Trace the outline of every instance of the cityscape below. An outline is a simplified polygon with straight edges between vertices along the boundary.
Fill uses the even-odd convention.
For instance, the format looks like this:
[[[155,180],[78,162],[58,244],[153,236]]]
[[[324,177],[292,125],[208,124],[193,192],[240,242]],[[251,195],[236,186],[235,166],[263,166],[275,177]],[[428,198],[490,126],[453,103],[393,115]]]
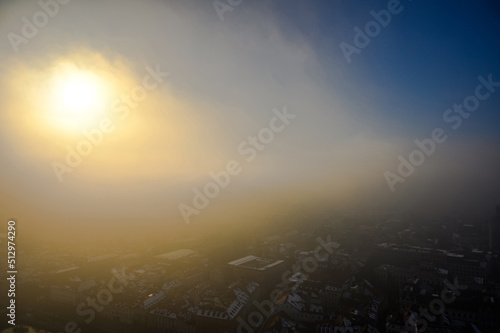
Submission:
[[[232,332],[371,332],[495,332],[499,324],[500,302],[499,254],[500,246],[500,204],[485,221],[466,221],[457,216],[419,220],[393,212],[368,211],[304,216],[302,221],[292,224],[278,223],[266,233],[229,231],[222,238],[215,232],[196,238],[179,239],[175,244],[152,243],[143,240],[112,244],[90,244],[82,251],[63,241],[55,248],[49,245],[33,248],[29,253],[22,251],[16,287],[19,291],[17,329],[9,329],[5,332],[42,332]]]

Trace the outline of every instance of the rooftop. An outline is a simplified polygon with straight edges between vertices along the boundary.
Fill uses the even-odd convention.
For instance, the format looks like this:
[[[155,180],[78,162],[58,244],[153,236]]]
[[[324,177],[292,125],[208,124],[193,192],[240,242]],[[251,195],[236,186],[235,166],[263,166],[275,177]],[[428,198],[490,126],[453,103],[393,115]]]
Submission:
[[[228,265],[252,270],[263,271],[267,270],[284,262],[283,260],[277,260],[258,257],[251,255],[229,262]]]
[[[176,260],[182,258],[191,256],[197,254],[197,252],[192,250],[186,249],[182,249],[174,251],[158,255],[154,258],[172,260]]]

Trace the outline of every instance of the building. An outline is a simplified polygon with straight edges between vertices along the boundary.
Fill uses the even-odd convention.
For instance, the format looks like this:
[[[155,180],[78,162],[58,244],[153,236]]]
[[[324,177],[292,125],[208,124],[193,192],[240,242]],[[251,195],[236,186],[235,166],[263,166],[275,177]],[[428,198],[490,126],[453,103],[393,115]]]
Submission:
[[[284,261],[258,257],[251,255],[227,263],[229,271],[228,273],[231,280],[239,280],[256,281],[262,288],[264,292],[268,291],[275,286],[274,285],[280,281],[282,273],[285,269]]]
[[[496,206],[496,213],[491,220],[489,227],[489,248],[494,251],[500,252],[500,204]]]
[[[70,281],[64,285],[54,285],[49,288],[49,297],[52,301],[65,304],[75,305],[79,303],[94,292],[97,286],[94,280],[88,280],[86,281]]]

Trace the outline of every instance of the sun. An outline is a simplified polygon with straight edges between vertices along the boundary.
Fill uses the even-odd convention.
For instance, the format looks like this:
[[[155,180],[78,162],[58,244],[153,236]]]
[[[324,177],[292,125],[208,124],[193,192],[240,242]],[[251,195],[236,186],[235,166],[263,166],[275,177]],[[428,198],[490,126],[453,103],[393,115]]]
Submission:
[[[54,92],[62,107],[66,109],[69,112],[83,113],[91,111],[94,108],[99,105],[99,93],[98,88],[99,82],[89,73],[74,73],[66,77],[61,78],[55,87]]]
[[[77,128],[87,127],[102,118],[109,107],[110,89],[109,83],[105,78],[90,70],[83,69],[70,64],[66,64],[58,67],[52,73],[49,85],[49,108],[52,114],[52,120],[67,129],[71,130]]]

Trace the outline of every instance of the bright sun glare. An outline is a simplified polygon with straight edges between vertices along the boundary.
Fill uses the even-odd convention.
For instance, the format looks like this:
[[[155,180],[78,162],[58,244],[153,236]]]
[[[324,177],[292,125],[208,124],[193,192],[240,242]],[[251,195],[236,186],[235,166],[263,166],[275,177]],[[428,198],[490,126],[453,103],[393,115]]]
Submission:
[[[98,97],[97,84],[89,74],[78,73],[71,77],[71,76],[60,80],[55,88],[55,92],[58,96],[63,107],[69,111],[67,112],[85,112],[87,111],[98,102]]]
[[[57,123],[70,130],[84,127],[91,124],[103,116],[109,105],[110,90],[109,85],[104,79],[91,71],[83,70],[71,65],[66,65],[55,70],[51,78],[50,87],[51,91],[50,96],[50,108],[53,112],[52,117]]]

